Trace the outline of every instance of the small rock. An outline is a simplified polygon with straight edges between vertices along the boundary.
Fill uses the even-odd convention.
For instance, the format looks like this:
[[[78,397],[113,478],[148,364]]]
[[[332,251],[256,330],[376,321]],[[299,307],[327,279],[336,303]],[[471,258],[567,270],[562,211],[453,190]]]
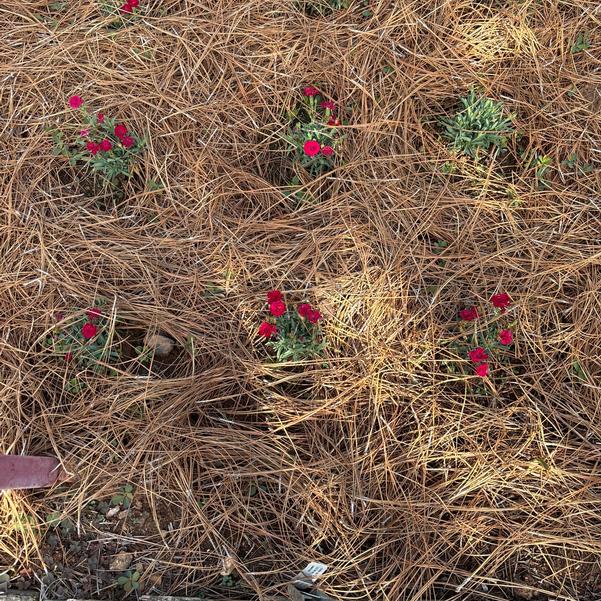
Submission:
[[[175,344],[172,339],[162,335],[158,334],[146,336],[145,345],[146,347],[154,351],[157,356],[162,357],[169,355],[173,349]]]
[[[112,557],[109,567],[109,571],[124,571],[128,569],[133,559],[133,554],[123,551],[121,551]]]
[[[117,506],[110,509],[106,512],[106,516],[107,518],[111,518],[118,514],[120,512],[120,508],[121,507]]]

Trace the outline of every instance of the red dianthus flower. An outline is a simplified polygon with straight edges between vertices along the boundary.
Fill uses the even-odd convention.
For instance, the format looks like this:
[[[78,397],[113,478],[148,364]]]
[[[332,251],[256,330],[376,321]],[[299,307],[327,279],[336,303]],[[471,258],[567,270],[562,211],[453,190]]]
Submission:
[[[459,312],[459,315],[461,319],[467,321],[471,321],[477,319],[479,316],[476,308],[474,307],[469,308],[471,309],[464,309]]]
[[[469,359],[475,363],[484,362],[490,357],[482,347],[478,347],[468,352]]]
[[[72,109],[77,109],[81,107],[83,103],[83,99],[80,96],[74,95],[69,98],[69,104]]]
[[[311,314],[312,310],[311,305],[307,303],[303,303],[298,306],[298,313],[301,317],[306,318]]]
[[[492,296],[490,300],[495,307],[500,309],[503,313],[511,303],[511,299],[507,293],[501,293]]]
[[[86,147],[88,151],[90,151],[92,155],[98,154],[97,153],[100,147],[94,142],[90,141],[86,143]]]
[[[273,316],[278,317],[282,316],[286,311],[286,306],[284,302],[280,300],[270,303],[269,307],[270,311]]]
[[[266,322],[262,322],[259,328],[258,332],[261,337],[269,338],[277,334],[277,330],[276,326],[270,323]]]
[[[96,335],[97,331],[97,327],[94,324],[90,323],[86,323],[82,328],[81,332],[83,337],[87,340],[92,338]]]
[[[475,368],[475,372],[478,376],[483,377],[487,376],[489,371],[489,366],[487,363],[483,363]]]
[[[94,307],[89,309],[86,311],[88,318],[91,322],[97,319],[102,315],[102,311],[98,308]]]
[[[303,148],[304,152],[307,156],[312,157],[316,155],[320,152],[321,148],[320,143],[315,140],[307,140],[304,144]]]
[[[114,135],[120,139],[127,135],[127,127],[123,124],[117,124],[114,129]]]
[[[267,300],[270,304],[271,303],[283,300],[283,296],[281,292],[278,290],[272,290],[267,293]]]

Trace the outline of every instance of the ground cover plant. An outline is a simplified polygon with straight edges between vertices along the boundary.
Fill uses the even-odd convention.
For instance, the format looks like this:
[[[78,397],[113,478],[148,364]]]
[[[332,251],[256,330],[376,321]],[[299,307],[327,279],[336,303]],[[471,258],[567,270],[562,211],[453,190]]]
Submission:
[[[118,599],[151,593],[179,593],[198,598],[272,601],[291,598],[287,584],[311,560],[329,566],[318,586],[329,598],[357,601],[489,600],[594,601],[601,593],[600,224],[600,29],[597,1],[370,1],[367,18],[361,1],[310,16],[297,0],[142,1],[123,13],[123,2],[49,2],[4,0],[0,14],[0,452],[58,456],[70,479],[51,489],[3,492],[0,497],[0,587],[43,588],[48,599]],[[306,336],[323,346],[315,356],[278,357],[278,341]],[[167,338],[165,354],[140,367],[134,346],[143,345],[148,332]],[[469,96],[497,120],[462,121],[459,117]],[[124,344],[117,362],[105,361],[118,333]],[[68,156],[57,154],[51,131],[60,128]],[[266,292],[278,290],[283,298],[265,303]],[[87,313],[102,296],[101,316]],[[114,160],[120,160],[116,181],[108,170]],[[111,149],[87,149],[108,140]]]
[[[75,94],[68,99],[70,108],[80,113],[81,118],[75,125],[68,123],[53,131],[54,153],[66,157],[72,166],[83,165],[109,185],[114,186],[132,175],[132,169],[144,145],[143,140],[132,134],[124,123],[119,123],[115,118],[107,116],[102,112],[94,113],[88,111],[82,98]]]

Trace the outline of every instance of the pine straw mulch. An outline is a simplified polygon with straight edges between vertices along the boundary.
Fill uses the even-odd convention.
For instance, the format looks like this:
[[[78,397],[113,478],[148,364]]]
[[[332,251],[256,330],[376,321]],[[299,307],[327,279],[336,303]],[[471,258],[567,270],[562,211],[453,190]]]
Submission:
[[[145,15],[124,28],[111,29],[96,2],[49,3],[44,0],[4,0],[0,8],[1,155],[0,270],[1,375],[0,452],[58,455],[73,480],[52,490],[4,494],[0,500],[0,555],[11,576],[28,567],[42,575],[48,554],[47,513],[57,510],[72,520],[82,541],[103,540],[108,553],[128,548],[142,567],[143,588],[194,594],[209,589],[215,598],[274,599],[306,561],[319,560],[331,566],[323,585],[333,599],[378,600],[549,598],[590,599],[601,592],[600,217],[600,17],[597,1],[371,0],[372,16],[363,18],[361,2],[324,18],[308,18],[289,0],[141,0]],[[53,325],[53,312],[88,305],[99,295],[137,332],[159,329],[178,341],[178,352],[149,376],[125,372],[115,377],[80,373],[86,386],[79,394],[65,391],[71,370],[39,344]],[[138,171],[118,198],[87,192],[78,172],[53,155],[46,127],[71,117],[65,100],[78,93],[94,108],[119,117],[151,141]],[[549,189],[541,189],[516,158],[480,174],[467,165],[451,177],[440,171],[450,155],[435,123],[475,84],[513,111],[525,145],[553,157]],[[342,159],[337,170],[307,185],[315,200],[297,207],[280,192],[291,166],[283,142],[285,115],[308,84],[316,84],[345,108],[348,121]],[[442,341],[454,335],[457,311],[503,291],[511,293],[517,324],[512,368],[500,368],[482,392],[471,377],[447,373]],[[278,286],[293,300],[309,299],[326,315],[327,360],[300,368],[270,365],[256,334],[265,292]],[[138,510],[148,514],[148,529],[103,526],[103,520],[87,519],[91,501],[105,502],[127,483],[134,484]],[[80,555],[68,569],[91,580],[97,597],[117,594],[96,585],[105,582]],[[559,166],[571,152],[593,165],[592,174],[571,174]],[[219,574],[229,555],[238,585],[224,588]],[[590,33],[591,47],[574,55],[570,47],[580,32]],[[434,243],[447,241],[442,263]]]

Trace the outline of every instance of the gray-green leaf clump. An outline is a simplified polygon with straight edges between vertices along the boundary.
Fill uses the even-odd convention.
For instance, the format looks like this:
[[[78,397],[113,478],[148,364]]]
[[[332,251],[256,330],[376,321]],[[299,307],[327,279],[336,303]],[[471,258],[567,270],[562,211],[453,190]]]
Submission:
[[[503,104],[471,90],[466,97],[461,98],[462,109],[453,117],[444,117],[440,119],[445,128],[444,135],[453,149],[475,158],[487,153],[494,147],[494,156],[506,147],[509,137],[514,133],[513,120],[516,116],[512,114],[505,116]]]

